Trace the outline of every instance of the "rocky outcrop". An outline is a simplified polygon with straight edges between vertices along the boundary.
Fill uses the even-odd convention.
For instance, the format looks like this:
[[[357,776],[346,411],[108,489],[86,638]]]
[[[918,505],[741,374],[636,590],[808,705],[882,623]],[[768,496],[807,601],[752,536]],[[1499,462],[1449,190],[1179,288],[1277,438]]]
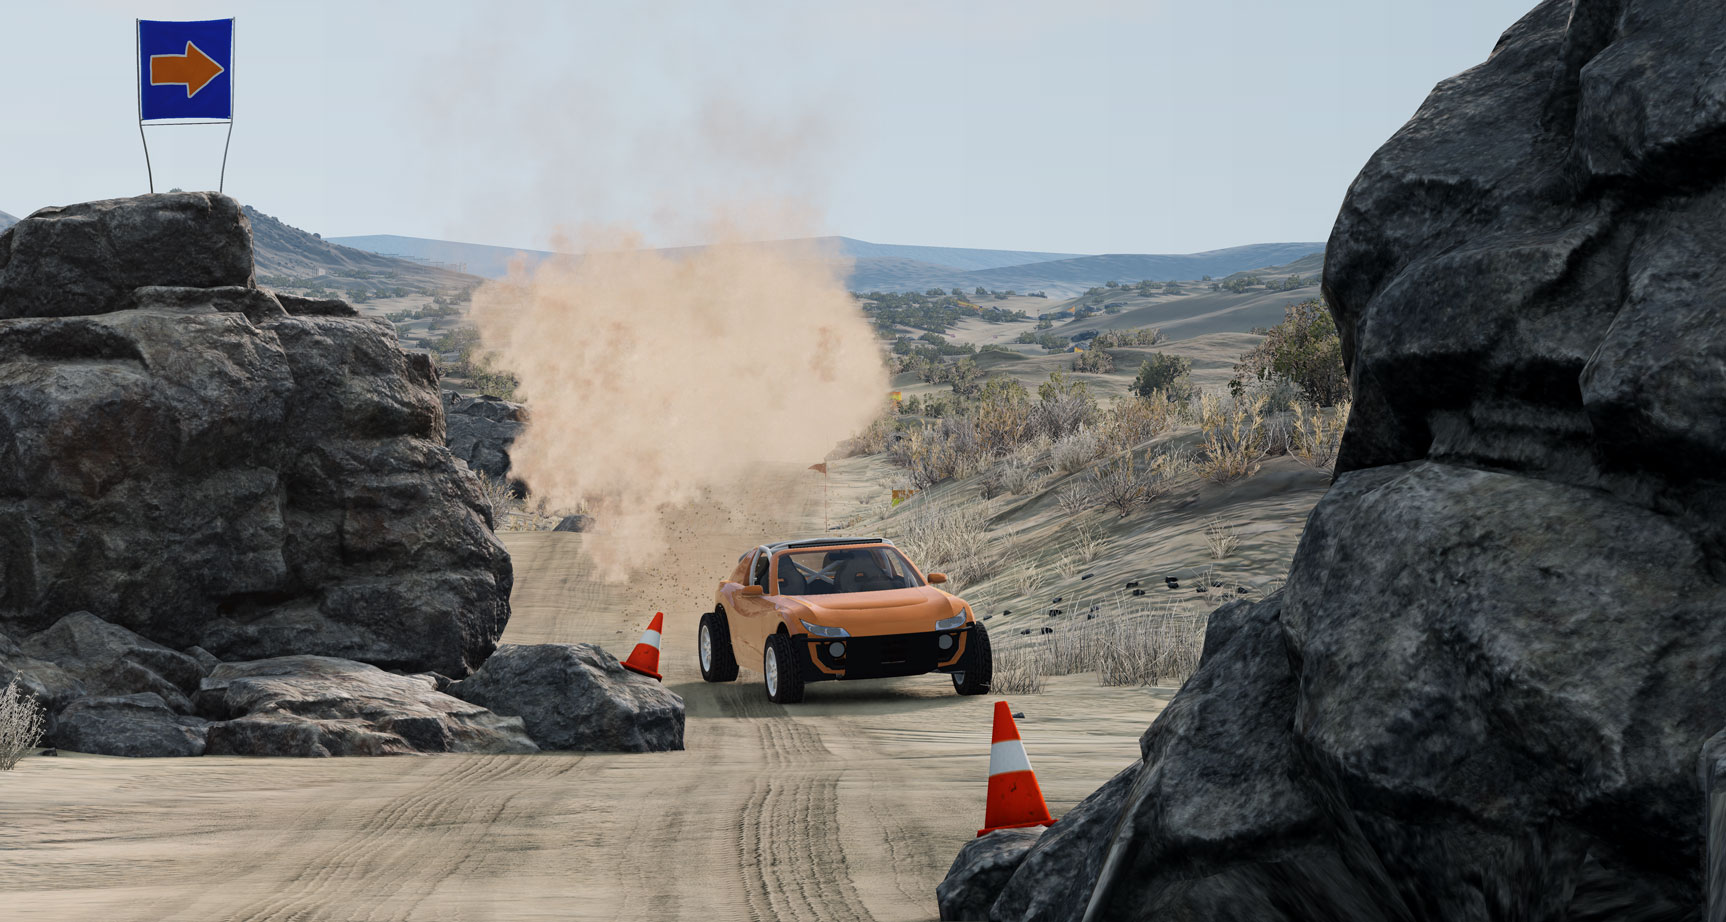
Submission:
[[[449,693],[501,714],[520,716],[533,739],[544,749],[588,751],[658,751],[683,749],[685,717],[683,699],[655,680],[624,669],[614,657],[601,648],[587,644],[503,645],[474,675],[449,686]]]
[[[230,198],[190,192],[101,202],[38,212],[0,236],[0,318],[0,366],[0,628],[16,636],[44,629],[64,612],[85,610],[175,649],[197,645],[230,661],[306,653],[353,659],[390,668],[464,676],[490,653],[507,620],[512,572],[472,473],[460,469],[444,445],[443,412],[429,358],[403,353],[389,324],[252,288],[248,225]]]
[[[81,316],[125,310],[133,307],[133,293],[138,287],[163,285],[196,287],[253,286],[254,273],[249,226],[234,199],[205,193],[170,193],[131,199],[115,199],[40,209],[0,234],[0,318]]]
[[[1003,886],[1012,876],[1043,832],[1043,827],[1017,829],[1001,829],[976,838],[963,847],[937,890],[937,901],[941,922],[968,922],[986,919]]]
[[[78,752],[127,757],[186,757],[204,755],[208,722],[200,718],[179,713],[158,695],[151,692],[120,696],[80,698],[58,714],[55,732],[50,738],[56,748]]]
[[[24,639],[19,645],[23,653],[37,660],[49,662],[77,680],[83,694],[101,696],[125,696],[148,693],[180,713],[191,713],[190,695],[196,692],[207,670],[196,658],[152,642],[127,629],[107,623],[87,612],[78,612],[65,616],[48,629]],[[78,748],[63,743],[64,748]]]
[[[1717,735],[1726,724],[1726,374],[1723,250],[1726,236],[1726,6],[1689,0],[1551,0],[1514,25],[1485,64],[1440,84],[1413,120],[1377,153],[1351,188],[1327,250],[1325,287],[1343,337],[1355,398],[1333,488],[1312,512],[1283,594],[1257,604],[1236,603],[1213,614],[1201,667],[1142,738],[1142,765],[1094,797],[1096,823],[1058,823],[1028,854],[991,909],[991,919],[1250,919],[1256,922],[1700,920],[1708,890],[1708,792],[1721,774]]]
[[[518,717],[504,717],[437,691],[437,680],[431,675],[395,675],[368,665],[329,657],[293,656],[220,665],[203,682],[195,700],[200,714],[216,722],[208,727],[208,754],[296,756],[387,755],[432,752],[520,753],[537,751]]]
[[[497,479],[506,478],[510,467],[509,449],[524,430],[528,419],[527,410],[523,405],[486,395],[465,397],[451,392],[448,396],[446,442],[452,453],[465,461],[471,469]]]

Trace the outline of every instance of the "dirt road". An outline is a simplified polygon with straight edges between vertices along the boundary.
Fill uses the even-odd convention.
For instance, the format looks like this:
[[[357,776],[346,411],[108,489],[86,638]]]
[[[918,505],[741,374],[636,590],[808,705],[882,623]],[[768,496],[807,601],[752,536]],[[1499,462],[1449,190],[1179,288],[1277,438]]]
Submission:
[[[409,758],[131,760],[73,755],[30,759],[0,778],[0,901],[10,917],[63,920],[671,920],[898,920],[935,918],[934,888],[982,818],[992,697],[959,699],[945,677],[811,685],[806,703],[785,708],[768,702],[754,671],[725,686],[701,683],[693,654],[697,618],[738,553],[762,540],[821,532],[821,493],[815,476],[788,472],[741,499],[742,512],[706,505],[669,516],[673,551],[625,583],[599,581],[581,546],[591,535],[518,533],[506,536],[516,567],[514,614],[504,642],[593,641],[625,654],[655,609],[666,612],[664,679],[688,704],[687,751],[640,755],[430,756]],[[1168,696],[1169,690],[1103,688],[1084,675],[1051,679],[1046,694],[1014,701],[1032,761],[1057,817],[1137,755],[1137,738]],[[784,509],[772,517],[746,510]]]

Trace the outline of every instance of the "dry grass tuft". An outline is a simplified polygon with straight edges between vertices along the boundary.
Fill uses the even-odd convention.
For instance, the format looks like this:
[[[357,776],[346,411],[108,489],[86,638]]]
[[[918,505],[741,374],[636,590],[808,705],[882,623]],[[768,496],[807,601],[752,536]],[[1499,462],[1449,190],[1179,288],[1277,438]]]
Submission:
[[[1203,452],[1197,466],[1202,474],[1214,482],[1224,483],[1250,476],[1258,472],[1270,451],[1270,438],[1265,415],[1269,398],[1264,394],[1227,399],[1208,393],[1201,396],[1199,403],[1200,425],[1204,435]]]
[[[918,505],[909,508],[891,522],[897,526],[898,538],[912,558],[928,569],[946,573],[953,582],[952,589],[982,581],[996,571],[998,563],[988,531],[988,511],[975,503],[951,502],[942,504]]]
[[[1292,425],[1287,437],[1288,452],[1307,465],[1324,470],[1333,470],[1351,407],[1351,401],[1344,400],[1338,403],[1333,412],[1327,416],[1322,409],[1314,405],[1297,402],[1292,405],[1293,415]]]
[[[1056,493],[1056,499],[1063,513],[1069,518],[1077,516],[1091,507],[1096,501],[1096,497],[1093,491],[1082,485],[1074,484],[1063,488]]]
[[[15,676],[0,692],[0,771],[13,769],[24,755],[36,747],[40,740],[43,727],[43,710],[33,697],[24,695]]]
[[[1034,651],[1024,647],[995,648],[992,671],[991,692],[1000,695],[1033,695],[1042,693],[1044,689],[1044,678]]]
[[[1074,530],[1073,547],[1075,552],[1081,560],[1090,564],[1100,558],[1108,543],[1107,537],[1089,526],[1081,525]]]
[[[1031,597],[1040,591],[1046,583],[1046,576],[1044,568],[1027,560],[1021,560],[1019,567],[1014,576],[1014,586],[1022,597]]]
[[[1016,496],[1030,493],[1036,481],[1033,465],[1021,455],[1016,454],[1007,458],[1000,466],[1000,485],[1005,492]]]
[[[1061,675],[1097,671],[1100,684],[1112,686],[1145,685],[1184,681],[1198,667],[1208,615],[1193,614],[1173,605],[1126,611],[1109,620],[1071,624],[1032,643],[1039,669],[1043,675]]]
[[[1240,537],[1232,526],[1227,526],[1218,521],[1214,521],[1205,529],[1205,538],[1213,559],[1226,559],[1239,545]]]

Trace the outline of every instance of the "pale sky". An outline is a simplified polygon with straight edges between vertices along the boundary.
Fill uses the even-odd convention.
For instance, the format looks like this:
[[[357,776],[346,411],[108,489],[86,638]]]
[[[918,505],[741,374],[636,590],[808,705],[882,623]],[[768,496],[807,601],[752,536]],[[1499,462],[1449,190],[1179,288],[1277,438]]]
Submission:
[[[136,117],[133,20],[236,17],[236,110],[226,191],[260,210],[327,236],[388,233],[544,249],[558,232],[593,225],[633,227],[661,246],[704,242],[721,216],[757,235],[839,234],[886,243],[1078,252],[1191,252],[1249,243],[1325,239],[1348,184],[1373,151],[1411,115],[1436,82],[1480,62],[1534,0],[1025,0],[579,2],[90,2],[8,3],[0,15],[0,51],[12,83],[0,119],[0,210],[21,216],[38,207],[147,191]],[[223,127],[150,128],[157,187],[215,188]]]

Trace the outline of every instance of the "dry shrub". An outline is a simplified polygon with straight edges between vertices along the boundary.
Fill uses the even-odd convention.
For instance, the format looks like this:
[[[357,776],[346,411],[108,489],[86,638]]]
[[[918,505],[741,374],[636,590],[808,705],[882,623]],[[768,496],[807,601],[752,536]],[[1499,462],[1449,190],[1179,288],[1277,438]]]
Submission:
[[[1352,403],[1345,399],[1337,404],[1333,413],[1327,415],[1318,406],[1298,402],[1293,405],[1293,422],[1286,442],[1289,453],[1309,466],[1327,470],[1334,468]]]
[[[887,450],[893,430],[893,423],[888,417],[878,417],[862,432],[841,445],[840,457],[851,457],[859,455],[877,454]]]
[[[1158,391],[1147,397],[1130,396],[1116,400],[1105,413],[1102,425],[1101,439],[1108,450],[1119,451],[1132,449],[1170,430],[1180,421],[1181,407],[1164,392]]]
[[[982,469],[984,462],[984,453],[978,437],[976,424],[970,417],[944,417],[938,424],[913,429],[891,447],[890,457],[908,469],[915,488],[924,489],[952,478],[969,476]]]
[[[1039,388],[1039,400],[1032,412],[1032,424],[1035,429],[1057,440],[1076,432],[1092,421],[1097,411],[1096,401],[1084,383],[1068,380],[1065,374],[1056,371]]]
[[[1035,433],[1032,415],[1032,404],[1024,387],[1015,380],[1007,377],[994,377],[985,382],[978,394],[972,415],[978,440],[984,450],[997,455],[1014,449],[1032,438]]]
[[[516,487],[509,479],[494,477],[484,472],[475,471],[482,495],[491,507],[495,529],[503,530],[509,518],[522,510],[523,500]]]
[[[1226,559],[1238,546],[1240,538],[1238,534],[1232,527],[1224,525],[1219,521],[1214,521],[1205,529],[1205,537],[1213,559]]]
[[[1131,452],[1123,452],[1093,471],[1088,485],[1092,501],[1110,506],[1124,518],[1136,508],[1167,495],[1172,491],[1175,480],[1186,471],[1186,460],[1172,451],[1148,455],[1146,465],[1136,466]]]
[[[1070,485],[1056,492],[1056,500],[1065,515],[1070,518],[1079,515],[1091,507],[1096,502],[1094,492],[1080,485]]]
[[[1003,469],[999,466],[991,466],[984,472],[979,481],[980,493],[981,498],[985,500],[993,499],[1005,491]]]
[[[1155,685],[1162,681],[1181,682],[1195,671],[1199,662],[1208,615],[1190,613],[1172,605],[1123,612],[1116,619],[1072,624],[1040,637],[1034,647],[1040,671],[1045,675],[1062,675],[1096,671],[1103,686]]]
[[[1226,399],[1208,393],[1201,396],[1199,403],[1200,425],[1204,435],[1203,452],[1198,465],[1204,476],[1217,483],[1225,483],[1256,474],[1270,451],[1270,440],[1264,417],[1269,397],[1264,394]]]
[[[1022,455],[1016,454],[1006,459],[999,469],[1001,486],[1004,491],[1013,495],[1023,495],[1031,491],[1035,478],[1034,468]]]
[[[35,748],[40,740],[43,727],[43,710],[33,696],[25,696],[15,676],[0,692],[0,771],[13,769],[26,753]]]
[[[918,504],[907,508],[895,520],[899,541],[913,558],[926,570],[940,571],[948,575],[953,584],[950,589],[982,581],[994,572],[997,563],[991,551],[992,541],[988,534],[988,512],[974,503],[949,502],[929,505]]]
[[[1058,471],[1069,474],[1076,473],[1082,470],[1098,457],[1102,449],[1102,445],[1095,432],[1087,429],[1072,432],[1055,440],[1051,448],[1051,465]]]
[[[1029,695],[1040,694],[1044,688],[1044,680],[1037,657],[1033,651],[1024,647],[1007,648],[995,647],[991,685],[992,692],[999,695]]]
[[[1147,482],[1136,468],[1131,452],[1122,452],[1093,470],[1089,483],[1095,501],[1110,506],[1123,518],[1129,515],[1133,509],[1146,499],[1148,492]]]

